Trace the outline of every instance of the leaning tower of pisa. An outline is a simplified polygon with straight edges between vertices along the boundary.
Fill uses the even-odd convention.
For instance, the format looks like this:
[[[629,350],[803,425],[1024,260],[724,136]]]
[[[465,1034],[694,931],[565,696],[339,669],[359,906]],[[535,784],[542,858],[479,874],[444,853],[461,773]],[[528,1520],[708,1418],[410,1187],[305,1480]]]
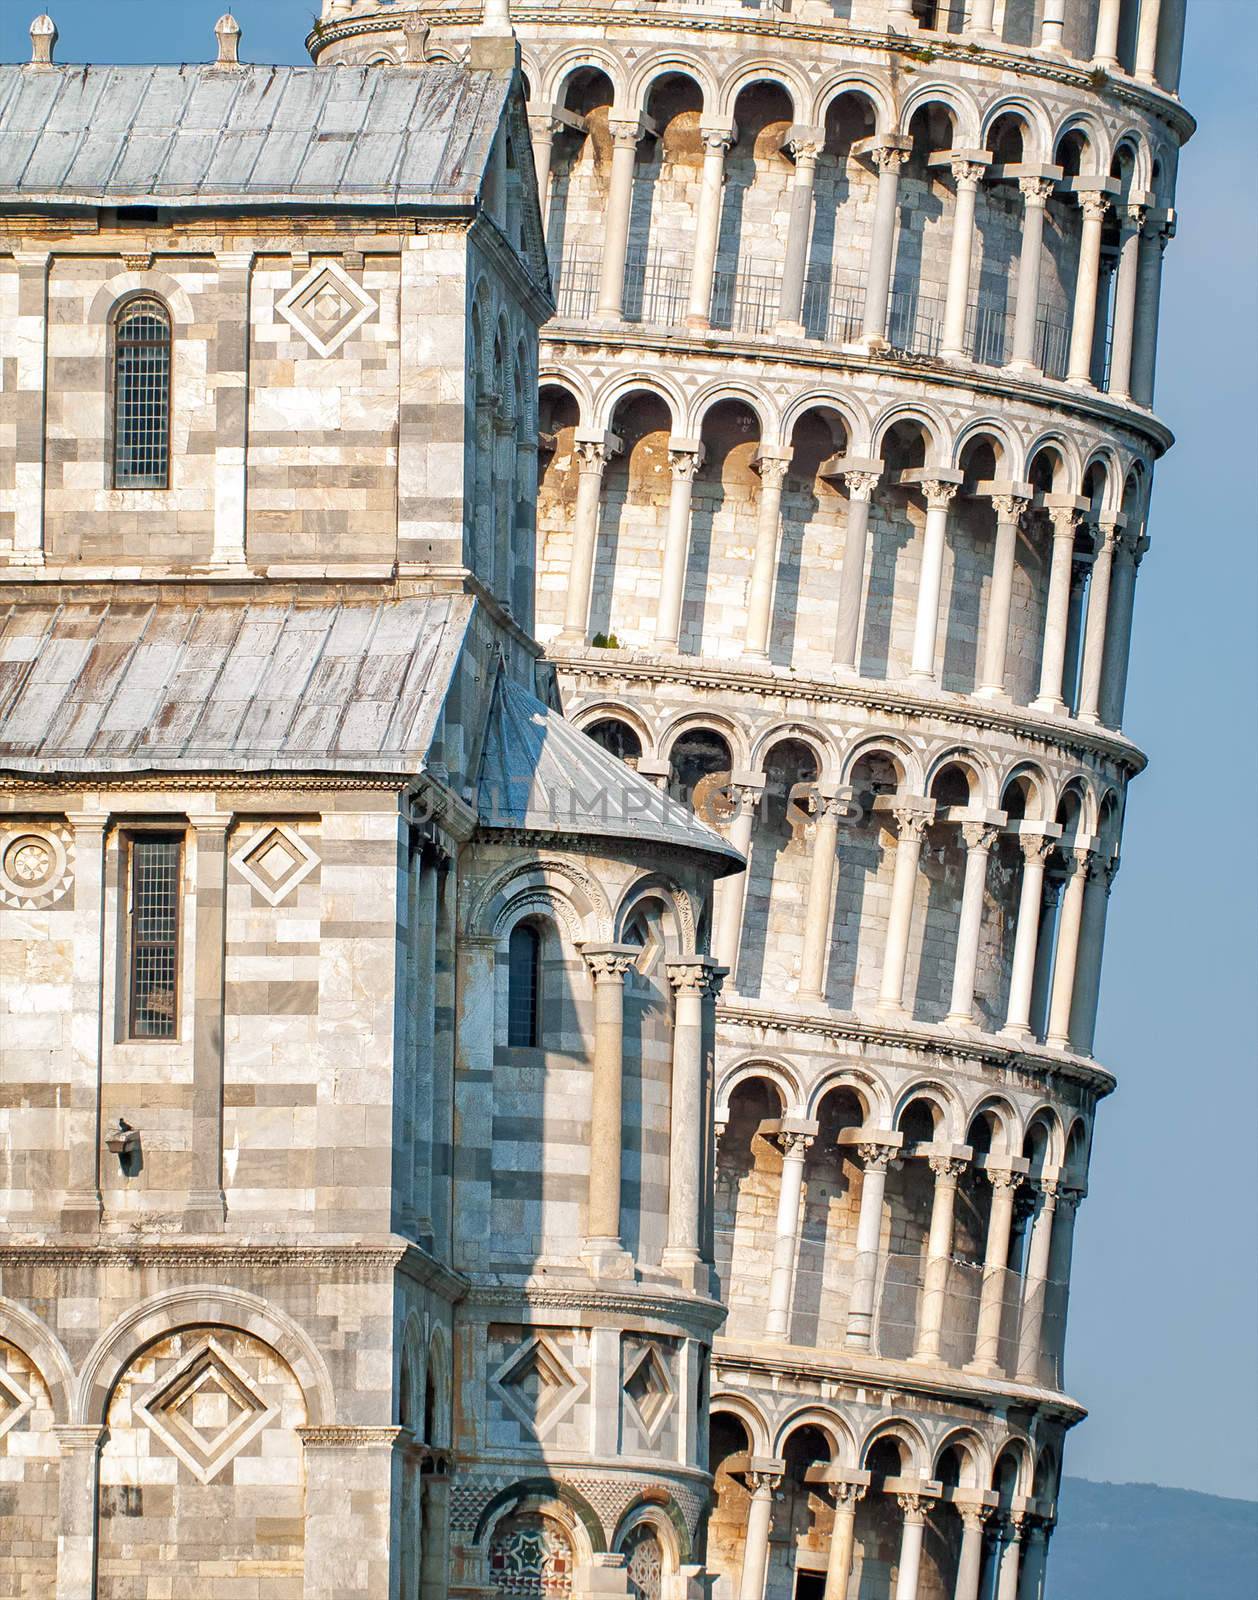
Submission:
[[[1176,94],[1185,0],[535,0],[514,6],[558,309],[543,341],[536,614],[570,717],[641,772],[722,824],[749,866],[720,886],[707,938],[728,973],[718,1011],[714,1252],[727,1318],[712,1355],[709,1464],[715,1480],[705,1563],[723,1600],[1040,1600],[1067,1430],[1083,1415],[1062,1368],[1072,1236],[1086,1187],[1095,1113],[1115,1081],[1092,1053],[1107,905],[1119,857],[1127,785],[1144,760],[1122,729],[1128,650],[1153,466],[1171,440],[1152,407],[1160,280],[1180,146],[1193,127]],[[328,0],[309,45],[318,62],[460,58],[483,20],[475,6]],[[635,1575],[641,1600],[654,1600],[669,1575]]]

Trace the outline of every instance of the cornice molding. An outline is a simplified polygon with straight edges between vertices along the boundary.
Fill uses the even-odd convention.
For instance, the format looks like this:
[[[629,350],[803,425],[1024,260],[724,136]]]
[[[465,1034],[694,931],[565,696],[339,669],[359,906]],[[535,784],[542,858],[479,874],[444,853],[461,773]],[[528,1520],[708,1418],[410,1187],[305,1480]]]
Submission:
[[[525,1282],[515,1286],[500,1284],[480,1284],[472,1280],[462,1303],[466,1310],[482,1307],[495,1310],[524,1307],[531,1310],[573,1311],[579,1314],[592,1311],[616,1317],[647,1318],[712,1332],[724,1322],[728,1309],[718,1301],[693,1295],[679,1285],[675,1292],[650,1288],[609,1290],[582,1284],[542,1286]]]
[[[647,682],[672,682],[691,687],[727,690],[770,698],[794,698],[839,705],[854,705],[878,713],[965,726],[972,729],[1011,733],[1029,744],[1076,759],[1084,755],[1111,761],[1119,772],[1134,777],[1144,770],[1148,759],[1140,749],[1120,735],[1104,736],[1082,725],[1066,727],[1060,722],[1030,713],[999,711],[968,696],[949,699],[921,696],[868,681],[823,680],[783,673],[764,673],[709,663],[700,657],[649,657],[623,651],[600,651],[592,656],[586,646],[568,647],[553,642],[546,647],[547,657],[560,672],[582,673],[601,678],[624,678]]]

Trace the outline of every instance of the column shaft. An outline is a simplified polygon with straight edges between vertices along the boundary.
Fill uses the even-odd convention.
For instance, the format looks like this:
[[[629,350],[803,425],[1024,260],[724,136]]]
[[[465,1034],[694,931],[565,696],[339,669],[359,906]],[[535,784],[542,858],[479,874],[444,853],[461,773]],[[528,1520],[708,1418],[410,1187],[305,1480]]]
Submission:
[[[882,1212],[887,1170],[892,1154],[887,1147],[871,1144],[858,1147],[863,1164],[863,1176],[856,1242],[856,1257],[845,1341],[850,1348],[871,1349],[878,1273],[880,1263]]]
[[[1028,502],[1019,496],[993,496],[997,519],[992,578],[987,614],[983,661],[980,684],[976,692],[981,698],[1008,699],[1006,684],[1009,625],[1015,571],[1017,536],[1020,517]]]
[[[250,293],[254,257],[252,252],[231,252],[216,255],[217,279],[216,293],[220,307],[215,352],[215,370],[212,378],[215,408],[215,441],[214,538],[212,562],[217,565],[244,565],[246,558],[246,531],[247,451],[249,395]]]
[[[1044,1316],[1057,1188],[1054,1180],[1044,1180],[1040,1186],[1041,1192],[1039,1206],[1031,1225],[1031,1236],[1023,1287],[1016,1375],[1019,1382],[1038,1383],[1040,1378]]]
[[[683,448],[670,445],[669,457],[671,484],[661,575],[661,587],[656,629],[656,643],[669,651],[678,649],[688,559],[692,494],[695,475],[702,460],[703,445]]]
[[[1103,864],[1098,862],[1090,876],[1085,890],[1080,933],[1076,980],[1070,1020],[1070,1036],[1077,1051],[1089,1055],[1093,1048],[1098,1007],[1100,982],[1109,898],[1118,864],[1117,857]]]
[[[1039,688],[1031,709],[1054,715],[1064,714],[1063,688],[1075,537],[1078,515],[1075,510],[1053,511],[1049,587],[1045,609],[1044,632]]]
[[[800,999],[820,1002],[824,998],[833,911],[834,885],[839,820],[847,813],[848,796],[822,799],[816,823],[805,913],[800,984]]]
[[[1017,1600],[1019,1571],[1021,1552],[1021,1518],[1015,1518],[1007,1531],[1001,1548],[996,1600]]]
[[[966,846],[966,856],[949,1013],[945,1021],[956,1026],[972,1026],[974,1022],[974,998],[983,905],[989,854],[998,832],[997,827],[984,823],[963,823],[962,836]]]
[[[719,963],[729,974],[732,982],[736,980],[748,872],[729,874],[717,883],[714,893],[715,948]],[[732,785],[736,810],[729,824],[727,835],[731,844],[749,861],[756,807],[764,787],[764,778]]]
[[[1133,347],[1131,388],[1134,401],[1147,408],[1153,405],[1155,386],[1156,354],[1159,321],[1163,254],[1169,235],[1164,224],[1149,225],[1141,232],[1138,259],[1138,278]]]
[[[1043,50],[1064,54],[1063,30],[1064,28],[1065,0],[1044,0],[1039,46]]]
[[[878,1006],[883,1011],[900,1012],[904,1010],[903,995],[919,858],[927,814],[919,810],[903,808],[895,812],[899,828]]]
[[[226,835],[230,820],[228,815],[193,816],[196,857],[194,980],[192,1032],[193,1041],[192,1156],[185,1225],[193,1231],[221,1231],[227,1208],[222,1185],[224,1031],[224,986],[226,943]]]
[[[733,139],[732,131],[706,129],[702,131],[704,155],[696,217],[694,253],[691,272],[687,321],[692,326],[709,327],[713,278],[718,246],[726,152]]]
[[[978,1600],[982,1566],[984,1527],[982,1514],[964,1509],[961,1514],[963,1529],[957,1576],[954,1592],[954,1600]]]
[[[1093,564],[1085,628],[1077,714],[1080,721],[1098,724],[1105,643],[1108,630],[1108,617],[1113,557],[1121,532],[1112,524],[1097,530],[1098,549]]]
[[[856,1507],[864,1492],[863,1486],[851,1484],[834,1484],[833,1488],[835,1496],[834,1516],[828,1553],[823,1600],[847,1600],[854,1551]]]
[[[715,962],[701,958],[682,959],[667,963],[667,972],[675,994],[671,1082],[668,1229],[663,1265],[693,1289],[706,1285],[707,1274],[702,1270],[702,1199],[708,1113],[706,1101],[703,1000],[715,972]]]
[[[1046,858],[1053,841],[1044,835],[1021,835],[1019,841],[1023,856],[1023,866],[1013,952],[1007,1014],[1003,1032],[1018,1037],[1029,1035]]]
[[[15,565],[41,566],[45,558],[45,475],[48,344],[48,295],[51,252],[47,250],[16,250],[12,256],[17,270],[17,313],[13,329],[13,418],[16,434],[14,455],[12,561]]]
[[[545,113],[529,117],[529,123],[543,233],[547,228],[551,177],[553,138],[562,126],[553,116]]]
[[[1014,324],[1010,365],[1018,370],[1039,372],[1042,366],[1036,358],[1036,343],[1043,250],[1042,244],[1047,201],[1054,188],[1052,179],[1025,178],[1018,181],[1024,200],[1023,230],[1016,291]]]
[[[800,1210],[806,1154],[813,1140],[808,1135],[781,1134],[783,1156],[765,1327],[768,1338],[787,1339],[789,1335],[791,1302],[799,1237]]]
[[[967,1369],[989,1376],[1000,1375],[1000,1339],[1003,1316],[1015,1193],[1019,1180],[1015,1174],[988,1170],[992,1191],[982,1278],[974,1358]]]
[[[769,1540],[771,1528],[773,1495],[778,1480],[754,1473],[748,1475],[754,1482],[745,1538],[743,1562],[737,1600],[764,1600],[769,1556]]]
[[[1103,220],[1110,204],[1103,194],[1086,192],[1079,195],[1083,218],[1078,265],[1075,285],[1067,377],[1067,382],[1087,386],[1092,384],[1092,352],[1096,315]]]
[[[836,667],[845,672],[856,672],[868,534],[868,523],[873,492],[879,480],[875,473],[853,472],[844,474],[848,495],[848,512],[837,608],[834,660]]]
[[[767,657],[771,629],[773,592],[776,574],[781,519],[780,514],[782,490],[790,460],[790,452],[779,447],[767,447],[756,460],[761,482],[757,527],[757,536],[750,582],[746,653],[754,657]]]
[[[1139,272],[1140,238],[1145,216],[1144,208],[1136,206],[1125,209],[1120,235],[1108,391],[1112,397],[1122,400],[1131,399],[1132,374]]]
[[[939,1362],[952,1254],[954,1216],[958,1179],[965,1163],[946,1157],[930,1157],[934,1183],[927,1251],[914,1347],[910,1360],[923,1365]]]
[[[1093,60],[1095,64],[1107,67],[1118,67],[1117,48],[1122,0],[1100,0],[1093,49]]]
[[[1137,531],[1128,529],[1119,543],[1111,570],[1107,636],[1103,653],[1102,686],[1100,697],[1100,717],[1105,726],[1117,729],[1121,727],[1125,702],[1133,622],[1136,576],[1140,561],[1148,547],[1147,538],[1140,537]]]
[[[931,682],[936,681],[935,662],[943,568],[946,545],[948,510],[957,490],[957,485],[928,479],[921,487],[926,496],[927,510],[919,577],[910,677]]]
[[[567,642],[584,642],[587,635],[592,579],[598,531],[600,496],[604,471],[611,452],[611,446],[602,442],[578,441],[576,448],[579,475],[574,513],[572,559],[565,605],[565,619],[561,637]]]
[[[1152,84],[1156,81],[1157,52],[1161,5],[1161,0],[1140,0],[1135,52],[1134,75],[1139,80]]]
[[[58,1501],[56,1600],[91,1600],[96,1593],[96,1545],[97,1541],[99,1453],[107,1435],[106,1429],[96,1425],[55,1424],[54,1429],[60,1454]]]
[[[898,208],[898,185],[900,169],[908,154],[907,150],[894,146],[881,146],[871,153],[878,170],[878,176],[869,265],[866,277],[866,294],[861,338],[867,345],[885,344]]]
[[[623,994],[625,974],[640,953],[628,947],[609,945],[588,945],[582,948],[594,982],[594,1041],[591,1098],[590,1161],[587,1215],[587,1235],[583,1253],[597,1272],[610,1263],[619,1263],[615,1270],[619,1276],[624,1258],[620,1227],[622,1152],[623,1045]]]
[[[915,1495],[897,1496],[905,1512],[898,1563],[894,1600],[917,1600],[922,1549],[925,1526],[925,1509]]]
[[[995,0],[973,0],[965,31],[970,35],[987,38],[994,34],[994,27],[993,23]]]
[[[624,279],[631,212],[637,145],[641,130],[638,123],[612,120],[609,125],[613,140],[611,168],[604,224],[604,238],[596,316],[616,320],[621,317]]]
[[[1074,996],[1084,893],[1092,866],[1092,852],[1087,849],[1073,849],[1067,861],[1067,878],[1058,933],[1048,1020],[1047,1041],[1050,1047],[1065,1050],[1071,1048],[1070,1019]]]
[[[983,166],[975,161],[955,160],[951,165],[957,187],[950,252],[940,353],[944,359],[965,360],[969,355],[966,345],[966,325],[972,269],[974,224],[977,194]]]
[[[796,165],[791,188],[791,205],[777,323],[779,333],[803,335],[802,314],[804,286],[813,218],[814,183],[816,163],[820,148],[820,139],[800,139],[790,142]]]
[[[1078,1205],[1082,1197],[1079,1189],[1063,1188],[1059,1194],[1051,1242],[1049,1279],[1059,1308],[1056,1312],[1056,1326],[1046,1331],[1043,1339],[1044,1357],[1052,1363],[1048,1373],[1049,1381],[1060,1390],[1064,1385],[1064,1354],[1067,1326],[1068,1294],[1072,1263],[1074,1232]]]

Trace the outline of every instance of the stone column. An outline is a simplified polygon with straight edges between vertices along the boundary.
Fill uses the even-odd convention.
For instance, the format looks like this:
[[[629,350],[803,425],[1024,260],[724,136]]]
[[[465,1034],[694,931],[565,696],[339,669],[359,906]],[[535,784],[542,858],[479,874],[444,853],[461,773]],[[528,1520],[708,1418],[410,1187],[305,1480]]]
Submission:
[[[1107,635],[1103,655],[1102,684],[1100,699],[1100,718],[1104,725],[1116,729],[1121,727],[1124,707],[1129,663],[1136,577],[1140,563],[1149,546],[1148,538],[1141,536],[1138,527],[1125,530],[1116,550],[1111,571]]]
[[[515,501],[515,425],[510,415],[501,410],[493,416],[494,470],[493,474],[494,530],[492,587],[496,598],[506,611],[511,612],[511,582],[513,562],[513,516]]]
[[[512,614],[526,632],[533,633],[535,618],[536,546],[536,505],[538,482],[538,447],[536,439],[517,436],[515,442],[514,544],[510,577]]]
[[[1065,853],[1066,881],[1058,930],[1047,1029],[1047,1043],[1052,1048],[1067,1050],[1071,1048],[1069,1024],[1074,995],[1084,894],[1094,859],[1091,848],[1077,846]]]
[[[971,36],[986,40],[994,37],[994,12],[995,0],[972,0],[964,32]]]
[[[1018,1600],[1041,1600],[1046,1570],[1046,1563],[1049,1533],[1049,1525],[1041,1518],[1028,1518],[1022,1541],[1022,1556]]]
[[[731,975],[731,982],[736,982],[738,957],[740,950],[745,898],[748,874],[744,871],[728,875],[717,882],[714,892],[715,949],[719,963]],[[727,826],[728,841],[749,861],[755,813],[766,782],[764,775],[745,773],[737,776],[730,786],[734,810]]]
[[[1039,43],[1039,49],[1057,54],[1065,54],[1063,34],[1066,0],[1044,0]]]
[[[299,1428],[304,1454],[306,1501],[303,1600],[376,1600],[389,1593],[393,1553],[391,1518],[396,1453],[406,1442],[401,1428],[391,1426],[322,1425]]]
[[[1003,1372],[999,1360],[1005,1286],[1016,1190],[1022,1180],[1018,1172],[988,1167],[986,1172],[992,1191],[984,1260],[974,1357],[965,1370],[989,1377],[998,1377]]]
[[[1138,276],[1132,363],[1131,391],[1133,400],[1144,407],[1153,406],[1163,255],[1173,227],[1160,219],[1147,222],[1141,232],[1138,259]]]
[[[817,159],[824,142],[824,129],[797,127],[790,130],[784,146],[794,156],[795,168],[791,189],[790,215],[776,329],[779,336],[804,337],[802,311],[804,286],[813,219],[814,179]]]
[[[1083,219],[1078,266],[1075,285],[1067,377],[1067,382],[1084,387],[1092,387],[1092,352],[1096,313],[1103,223],[1110,205],[1109,197],[1098,191],[1079,191]]]
[[[997,515],[997,525],[991,586],[988,603],[983,661],[977,697],[1004,701],[1009,698],[1006,686],[1009,624],[1016,559],[1017,536],[1021,517],[1030,503],[1029,497],[1015,494],[994,494],[991,499]]]
[[[1017,1600],[1022,1536],[1026,1518],[1022,1512],[1012,1512],[1009,1517],[1002,1532],[1002,1542],[995,1600]]]
[[[887,324],[898,209],[898,186],[900,170],[910,154],[911,144],[907,136],[897,136],[869,150],[870,157],[878,171],[878,176],[870,255],[866,279],[866,291],[861,340],[869,349],[886,347]]]
[[[543,232],[547,228],[550,193],[553,139],[566,125],[554,115],[553,111],[530,114],[529,124]]]
[[[881,475],[873,469],[841,472],[848,494],[848,513],[837,606],[834,663],[844,673],[857,673],[858,651],[868,533],[868,522],[873,495]]]
[[[972,270],[975,211],[978,186],[989,159],[978,160],[968,155],[952,158],[949,164],[956,183],[956,197],[951,241],[940,353],[945,360],[968,361],[970,353],[966,348],[966,325]]]
[[[61,1206],[61,1226],[64,1232],[79,1233],[97,1229],[102,1213],[99,1164],[100,1140],[100,1091],[105,932],[105,849],[109,817],[105,812],[78,812],[69,817],[74,837],[75,866],[70,1033],[71,1059],[68,1088],[68,1105],[61,1115],[61,1139],[67,1156],[66,1187]]]
[[[449,1592],[449,1512],[450,1482],[447,1467],[439,1464],[438,1470],[423,1480],[421,1491],[423,1534],[421,1551],[419,1600],[446,1600]]]
[[[1093,560],[1092,550],[1084,551],[1076,549],[1072,559],[1071,578],[1063,667],[1062,700],[1067,715],[1076,715],[1082,655],[1081,643],[1084,626],[1085,599]]]
[[[41,566],[44,562],[46,419],[46,396],[48,353],[48,307],[51,254],[50,250],[14,250],[13,259],[17,272],[18,303],[11,348],[13,353],[13,417],[16,433],[13,494],[14,514],[11,560],[12,565]]]
[[[847,1600],[854,1549],[856,1509],[860,1499],[864,1497],[866,1485],[859,1483],[835,1482],[829,1485],[834,1496],[834,1517],[828,1554],[823,1600]]]
[[[1140,0],[1135,50],[1134,75],[1139,81],[1150,84],[1156,84],[1156,64],[1161,4],[1161,0]]]
[[[191,1164],[184,1227],[191,1232],[221,1232],[227,1212],[222,1180],[225,955],[226,951],[226,838],[231,816],[223,814],[189,816],[195,832],[196,865],[192,1050]]]
[[[892,888],[878,1006],[880,1011],[901,1014],[905,1011],[903,996],[918,864],[925,827],[933,814],[933,806],[910,802],[894,806],[892,812],[898,824],[898,832]]]
[[[960,485],[937,478],[922,478],[920,486],[926,498],[927,512],[920,570],[911,663],[909,677],[927,683],[936,683],[935,658],[939,619],[939,609],[946,538],[948,511]]]
[[[720,970],[711,958],[694,956],[667,961],[666,971],[674,992],[670,1121],[670,1140],[667,1242],[661,1264],[692,1290],[707,1291],[710,1275],[703,1263],[701,1199],[704,1185],[704,1153],[708,1136],[705,1073],[703,1003],[714,983],[719,983]]]
[[[896,1152],[892,1146],[869,1142],[856,1147],[863,1166],[863,1177],[856,1243],[856,1256],[845,1338],[848,1348],[871,1350],[878,1274],[881,1257],[881,1235],[882,1211],[887,1169]]]
[[[790,447],[764,444],[754,463],[761,479],[756,541],[749,591],[746,654],[754,658],[767,659],[771,629],[773,596],[780,535],[780,510],[782,491],[791,460]]]
[[[1054,837],[1045,833],[1021,833],[1019,839],[1023,863],[1006,1020],[1002,1033],[1019,1040],[1029,1038],[1046,863],[1054,844]]]
[[[1088,880],[1084,896],[1075,987],[1070,1019],[1070,1036],[1077,1052],[1091,1055],[1094,1041],[1108,904],[1119,862],[1116,856],[1105,862],[1098,861]]]
[[[942,1335],[945,1318],[949,1271],[951,1266],[955,1203],[958,1181],[967,1164],[965,1160],[948,1156],[932,1155],[928,1159],[934,1178],[934,1185],[927,1251],[913,1352],[909,1359],[916,1364],[933,1365],[940,1361]]]
[[[927,1508],[925,1496],[909,1493],[895,1496],[904,1515],[894,1600],[917,1600],[921,1557]]]
[[[1068,1186],[1063,1181],[1059,1192],[1051,1242],[1049,1280],[1060,1297],[1060,1310],[1057,1328],[1049,1330],[1042,1340],[1044,1353],[1053,1363],[1048,1380],[1060,1390],[1064,1384],[1064,1359],[1069,1287],[1072,1265],[1074,1231],[1078,1207],[1083,1197],[1081,1188]]]
[[[642,134],[642,125],[639,119],[627,120],[613,118],[608,122],[613,144],[610,177],[605,211],[600,283],[595,313],[598,318],[616,321],[621,317],[625,266],[631,213],[637,146]]]
[[[990,851],[999,833],[999,826],[993,822],[962,822],[961,831],[966,848],[966,857],[949,1012],[945,1020],[951,1026],[974,1027],[974,998],[984,893]]]
[[[1039,1182],[1039,1203],[1031,1225],[1031,1235],[1023,1286],[1016,1373],[1017,1381],[1030,1384],[1041,1382],[1042,1341],[1054,1214],[1056,1210],[1058,1187],[1055,1179],[1045,1177]]]
[[[799,1242],[800,1210],[806,1154],[813,1142],[814,1133],[781,1129],[775,1137],[783,1156],[765,1326],[766,1338],[784,1340],[788,1339],[796,1256]]]
[[[849,787],[830,794],[818,793],[811,867],[805,912],[799,995],[801,1000],[819,1003],[824,1000],[827,962],[833,914],[834,882],[839,821],[852,813],[852,792]]]
[[[246,560],[246,524],[247,456],[249,391],[250,295],[254,254],[250,251],[217,253],[217,295],[220,311],[214,346],[212,381],[215,407],[215,465],[213,565],[226,567],[243,566]]]
[[[963,1528],[956,1583],[954,1590],[954,1600],[978,1600],[982,1566],[984,1531],[990,1512],[983,1507],[961,1507],[960,1514]]]
[[[579,429],[575,444],[578,461],[578,485],[574,513],[572,561],[566,598],[564,625],[560,637],[564,643],[585,643],[587,636],[593,569],[597,539],[602,479],[609,459],[620,450],[620,441],[611,433],[593,433],[584,435]]]
[[[1147,209],[1140,205],[1129,205],[1122,208],[1108,391],[1114,399],[1129,400],[1132,396],[1132,372],[1139,277],[1140,240]]]
[[[1063,715],[1066,709],[1062,695],[1064,675],[1076,530],[1080,519],[1080,510],[1058,506],[1050,510],[1052,529],[1049,586],[1045,609],[1044,636],[1038,693],[1030,709],[1050,715]]]
[[[769,1557],[769,1541],[771,1529],[773,1499],[781,1480],[784,1463],[776,1461],[757,1464],[753,1461],[746,1475],[747,1485],[752,1490],[744,1547],[744,1552],[737,1600],[764,1600]]]
[[[55,1600],[92,1600],[96,1593],[96,1559],[99,1456],[107,1437],[107,1429],[99,1425],[53,1424],[59,1452],[58,1523],[58,1551]]]
[[[706,128],[701,130],[704,153],[696,215],[694,254],[692,262],[686,322],[688,326],[703,328],[710,326],[711,295],[719,238],[725,156],[734,139],[734,129]]]
[[[1104,520],[1097,529],[1097,549],[1093,564],[1084,636],[1077,715],[1082,722],[1098,725],[1105,642],[1108,629],[1108,616],[1113,557],[1121,536],[1124,520],[1120,517]]]
[[[1107,247],[1103,247],[1098,264],[1097,300],[1093,329],[1092,353],[1090,365],[1094,386],[1107,391],[1106,366],[1106,346],[1109,335],[1111,292],[1118,264],[1117,252]]]
[[[1036,339],[1039,310],[1041,272],[1043,252],[1042,244],[1047,202],[1056,187],[1053,178],[1036,176],[1018,179],[1018,186],[1024,200],[1024,219],[1017,282],[1010,368],[1020,372],[1039,374],[1043,368],[1036,356]]]
[[[1055,934],[1058,912],[1064,885],[1064,875],[1055,862],[1051,862],[1046,873],[1041,901],[1032,989],[1030,1032],[1035,1038],[1041,1038],[1046,1033],[1050,986],[1056,940]]]
[[[1117,48],[1122,0],[1100,0],[1095,33],[1092,60],[1097,65],[1110,69],[1119,67]]]
[[[703,445],[697,440],[670,438],[668,454],[671,476],[670,495],[661,573],[661,586],[656,628],[656,643],[667,652],[678,650],[688,556],[693,483],[704,454]]]
[[[591,1097],[590,1162],[586,1237],[581,1254],[594,1276],[622,1277],[632,1274],[632,1263],[621,1241],[620,1220],[622,1152],[623,1036],[623,996],[625,976],[642,952],[633,947],[610,944],[585,943],[581,949],[594,984],[594,1040]]]

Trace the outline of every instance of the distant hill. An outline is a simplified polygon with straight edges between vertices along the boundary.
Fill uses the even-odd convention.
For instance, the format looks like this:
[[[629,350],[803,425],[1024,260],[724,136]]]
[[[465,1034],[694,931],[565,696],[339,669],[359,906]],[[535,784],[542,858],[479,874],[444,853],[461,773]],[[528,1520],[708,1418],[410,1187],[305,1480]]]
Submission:
[[[1145,1484],[1113,1484],[1066,1477],[1062,1482],[1059,1525],[1052,1539],[1046,1600],[1246,1600],[1258,1591],[1258,1503]]]

